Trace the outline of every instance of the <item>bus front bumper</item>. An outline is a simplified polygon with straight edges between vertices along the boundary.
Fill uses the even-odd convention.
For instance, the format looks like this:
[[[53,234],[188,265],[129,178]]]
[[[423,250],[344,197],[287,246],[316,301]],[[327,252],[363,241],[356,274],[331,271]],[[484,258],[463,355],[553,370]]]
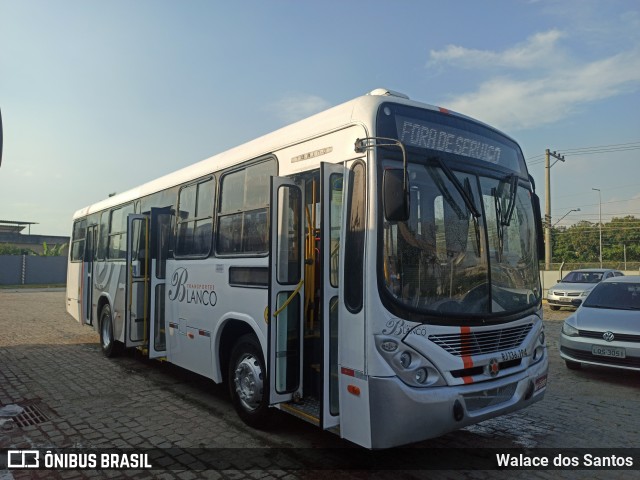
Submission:
[[[457,429],[524,408],[542,399],[546,390],[548,364],[546,360],[530,367],[525,371],[494,380],[468,385],[444,387],[416,388],[408,386],[396,377],[369,377],[369,384],[372,448],[388,448],[436,437]]]

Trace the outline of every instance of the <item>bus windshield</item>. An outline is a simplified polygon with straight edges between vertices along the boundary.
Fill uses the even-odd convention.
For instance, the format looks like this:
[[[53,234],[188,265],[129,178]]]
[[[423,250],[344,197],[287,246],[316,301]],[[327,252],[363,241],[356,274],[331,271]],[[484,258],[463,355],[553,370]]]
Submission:
[[[436,154],[419,163],[414,159],[408,165],[410,195],[410,219],[405,222],[382,222],[383,284],[394,299],[402,305],[426,314],[469,315],[483,315],[502,312],[516,312],[536,305],[540,298],[539,282],[537,270],[535,225],[529,187],[524,183],[520,186],[516,175],[477,172],[449,170]],[[395,161],[385,161],[382,168],[397,168],[400,164]]]

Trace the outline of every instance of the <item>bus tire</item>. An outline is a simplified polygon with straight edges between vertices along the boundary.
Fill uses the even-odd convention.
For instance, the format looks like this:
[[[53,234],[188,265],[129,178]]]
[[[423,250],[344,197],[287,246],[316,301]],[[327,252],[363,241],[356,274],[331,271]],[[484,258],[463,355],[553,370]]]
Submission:
[[[107,358],[111,358],[117,355],[119,349],[113,334],[113,321],[110,306],[107,304],[102,308],[100,316],[100,339],[101,349],[103,353]]]
[[[253,428],[264,429],[270,427],[273,413],[269,407],[267,375],[262,351],[258,340],[254,334],[245,334],[239,338],[232,349],[230,356],[228,375],[229,392],[236,412],[244,423]]]

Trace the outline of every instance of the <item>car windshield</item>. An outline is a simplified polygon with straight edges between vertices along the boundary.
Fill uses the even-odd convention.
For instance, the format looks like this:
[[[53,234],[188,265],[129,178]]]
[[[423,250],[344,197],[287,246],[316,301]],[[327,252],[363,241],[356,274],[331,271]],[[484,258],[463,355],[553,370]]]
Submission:
[[[621,310],[640,310],[640,283],[618,282],[603,282],[594,288],[584,302],[584,307],[599,308],[605,308]]]
[[[482,314],[519,311],[537,304],[540,293],[535,248],[534,217],[529,189],[512,175],[501,178],[450,170],[436,156],[423,159],[424,164],[409,163],[410,217],[407,222],[383,222],[382,240],[384,285],[397,301],[416,310],[446,314]],[[386,161],[384,168],[398,168],[398,162]]]
[[[561,281],[563,283],[597,283],[601,281],[604,274],[600,272],[578,271],[573,271],[566,275]]]

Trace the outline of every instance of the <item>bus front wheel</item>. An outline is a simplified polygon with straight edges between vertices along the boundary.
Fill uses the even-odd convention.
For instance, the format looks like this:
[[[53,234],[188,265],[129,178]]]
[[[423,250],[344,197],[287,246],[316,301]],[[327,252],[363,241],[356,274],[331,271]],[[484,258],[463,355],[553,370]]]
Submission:
[[[239,338],[231,351],[228,376],[229,390],[235,410],[244,423],[254,428],[264,429],[270,426],[272,414],[268,404],[268,386],[265,365],[260,345],[254,334],[246,334]]]
[[[113,357],[119,352],[113,334],[113,323],[110,305],[106,305],[101,309],[100,320],[100,338],[101,348],[104,355],[109,358]]]

